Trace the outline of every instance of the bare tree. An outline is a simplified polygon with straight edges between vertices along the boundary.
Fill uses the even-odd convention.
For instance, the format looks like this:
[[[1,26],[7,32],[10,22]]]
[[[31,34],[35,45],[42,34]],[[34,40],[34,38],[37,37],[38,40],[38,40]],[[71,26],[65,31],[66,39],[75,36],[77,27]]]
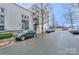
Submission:
[[[65,17],[67,20],[68,23],[70,20],[71,27],[73,30],[73,16],[74,12],[70,12],[66,14]]]
[[[37,3],[39,4],[35,4],[39,9],[40,11],[39,12],[37,11],[38,14],[41,10],[41,14],[40,12],[41,16],[41,19],[42,23],[41,21],[42,26],[41,31],[42,29],[42,35],[44,32],[44,23],[45,17],[44,19],[45,11],[47,8],[48,4],[46,3]],[[40,17],[40,16],[39,15],[39,17]],[[40,20],[39,19],[39,21],[40,21]]]
[[[43,17],[43,13],[44,11],[43,10],[44,6],[43,8],[43,3],[41,3],[41,11],[42,23],[42,35],[43,33],[44,28],[43,25],[44,21]]]
[[[42,26],[41,31],[42,29],[42,34],[45,32],[43,31],[44,29],[44,22],[45,18],[44,20],[45,9],[47,9],[48,3],[40,3],[41,15],[42,22]]]
[[[74,21],[73,22],[74,18],[74,9],[73,11],[74,7],[74,4],[70,3],[72,4],[67,4],[65,5],[65,9],[67,9],[67,10],[64,15],[64,16],[68,23],[69,21],[71,25],[71,29],[73,29],[73,25]]]
[[[55,30],[55,26],[56,20],[55,21],[56,17],[55,19],[55,13],[53,5],[51,6],[53,7],[49,7],[50,12],[50,16],[48,17],[51,17],[52,24],[53,26],[54,31]],[[50,5],[51,5],[51,4],[50,3]]]

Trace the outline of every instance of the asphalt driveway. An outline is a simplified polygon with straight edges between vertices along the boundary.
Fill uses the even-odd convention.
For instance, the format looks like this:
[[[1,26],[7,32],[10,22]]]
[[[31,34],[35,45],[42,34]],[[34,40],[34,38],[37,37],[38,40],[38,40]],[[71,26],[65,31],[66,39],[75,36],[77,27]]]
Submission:
[[[79,35],[74,35],[66,31],[58,31],[48,34],[46,34],[42,37],[43,36],[39,35],[38,36],[34,38],[30,38],[24,41],[18,41],[14,42],[14,44],[8,47],[1,49],[0,50],[0,55],[78,55],[79,53]]]

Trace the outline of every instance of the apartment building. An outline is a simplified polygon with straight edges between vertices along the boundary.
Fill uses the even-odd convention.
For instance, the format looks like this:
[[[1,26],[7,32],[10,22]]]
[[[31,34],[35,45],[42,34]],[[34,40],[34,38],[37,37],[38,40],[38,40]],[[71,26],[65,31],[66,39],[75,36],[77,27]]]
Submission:
[[[31,11],[20,6],[16,4],[12,3],[0,3],[0,31],[11,31],[22,30],[33,29],[33,24],[32,21],[33,23],[32,12]]]
[[[41,8],[37,5],[35,4],[31,7],[31,11],[35,14],[33,14],[33,21],[34,29],[35,29],[37,33],[41,33],[42,31],[42,15],[43,17],[43,32],[47,31],[45,30],[48,29],[49,25],[48,26],[49,20],[49,13],[47,9],[48,8],[46,8],[42,10],[43,9],[39,9]],[[41,10],[43,11],[43,16],[41,11]]]

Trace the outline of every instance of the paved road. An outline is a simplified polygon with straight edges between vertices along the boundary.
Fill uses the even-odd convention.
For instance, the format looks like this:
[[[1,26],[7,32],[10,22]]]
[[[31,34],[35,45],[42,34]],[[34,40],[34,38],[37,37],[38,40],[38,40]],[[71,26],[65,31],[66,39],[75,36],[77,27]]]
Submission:
[[[58,31],[53,33],[47,34],[45,34],[44,37],[38,36],[35,38],[31,38],[24,41],[15,42],[12,46],[1,49],[0,50],[0,54],[3,55],[68,55],[66,54],[71,55],[75,55],[79,54],[79,35],[72,35],[71,33],[64,31]]]

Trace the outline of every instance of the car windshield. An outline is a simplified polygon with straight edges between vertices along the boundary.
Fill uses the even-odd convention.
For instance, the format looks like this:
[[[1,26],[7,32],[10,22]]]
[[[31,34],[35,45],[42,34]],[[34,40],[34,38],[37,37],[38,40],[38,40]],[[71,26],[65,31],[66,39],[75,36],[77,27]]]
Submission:
[[[27,32],[29,31],[27,30],[23,31],[18,32],[18,34],[28,33]]]
[[[21,32],[23,33],[27,33],[29,31],[27,30],[25,31]]]

